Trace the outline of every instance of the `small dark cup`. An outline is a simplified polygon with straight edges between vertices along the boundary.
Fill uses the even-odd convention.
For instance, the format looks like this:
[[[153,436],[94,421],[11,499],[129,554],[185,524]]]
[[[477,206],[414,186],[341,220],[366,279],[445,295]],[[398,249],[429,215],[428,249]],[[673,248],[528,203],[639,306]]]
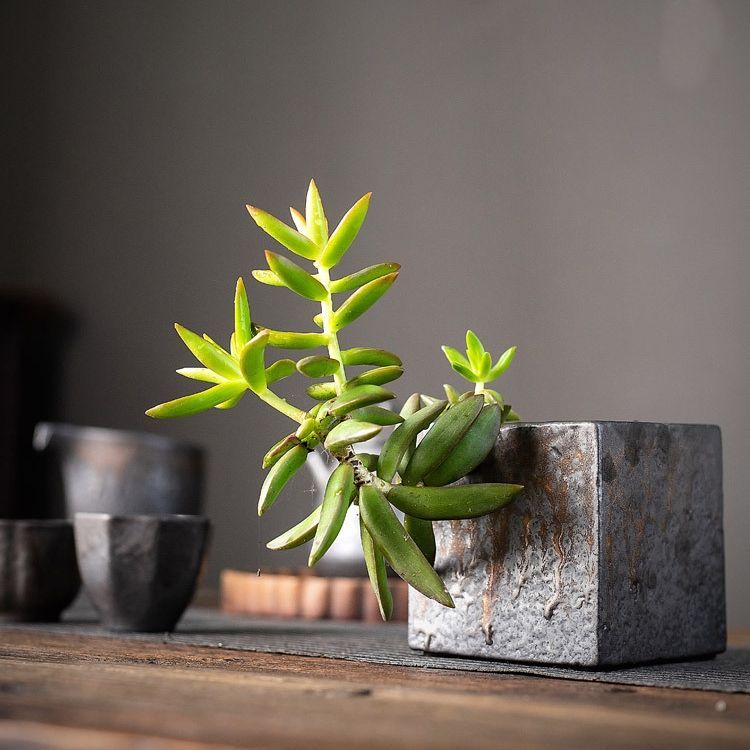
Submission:
[[[68,520],[57,519],[53,520],[0,520],[0,622],[51,622],[59,620],[61,612],[72,603],[80,587],[80,578],[76,561],[73,525]]]
[[[102,624],[109,629],[119,631],[163,632],[173,630],[193,595],[207,544],[209,521],[206,517],[181,515],[143,515],[117,516],[101,513],[77,513],[74,520],[78,561],[85,588],[101,617]]]

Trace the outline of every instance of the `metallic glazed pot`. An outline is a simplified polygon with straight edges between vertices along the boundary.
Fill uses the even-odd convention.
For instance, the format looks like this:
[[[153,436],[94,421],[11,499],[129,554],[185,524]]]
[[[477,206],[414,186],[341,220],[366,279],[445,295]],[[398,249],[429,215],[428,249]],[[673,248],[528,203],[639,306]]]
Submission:
[[[87,593],[101,616],[102,624],[111,630],[157,632],[172,631],[193,596],[206,550],[210,524],[206,517],[178,515],[144,515],[118,516],[101,513],[77,513],[74,521],[78,563]]]
[[[78,512],[97,512],[119,514],[200,514],[202,502],[204,458],[203,449],[162,436],[128,431],[54,423],[39,423],[35,428],[34,445],[37,450],[55,449],[60,455],[67,517],[71,517]]]
[[[411,590],[409,613],[409,644],[429,652],[510,660],[592,666],[625,664],[710,655],[723,651],[726,645],[721,434],[717,426],[703,425],[597,421],[510,424],[503,427],[492,453],[466,481],[522,483],[526,488],[507,508],[478,519],[434,523],[437,546],[436,566],[455,602],[455,609],[446,609]]]
[[[76,560],[73,527],[70,521],[58,519],[54,520],[0,520],[0,622],[50,622],[58,620],[62,611],[71,604],[80,587],[80,579]]]

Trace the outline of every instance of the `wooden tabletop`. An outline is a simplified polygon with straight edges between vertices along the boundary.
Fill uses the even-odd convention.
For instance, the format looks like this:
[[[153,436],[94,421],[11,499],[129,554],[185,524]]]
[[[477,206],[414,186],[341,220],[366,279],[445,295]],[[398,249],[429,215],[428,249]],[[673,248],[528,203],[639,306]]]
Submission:
[[[318,658],[252,653],[68,635],[32,633],[13,629],[0,633],[0,750],[55,748],[70,750],[183,750],[203,748],[284,748],[297,749],[367,748],[452,750],[492,748],[595,749],[638,748],[750,748],[750,695],[621,686],[532,677],[396,667]],[[750,643],[749,633],[734,642]]]

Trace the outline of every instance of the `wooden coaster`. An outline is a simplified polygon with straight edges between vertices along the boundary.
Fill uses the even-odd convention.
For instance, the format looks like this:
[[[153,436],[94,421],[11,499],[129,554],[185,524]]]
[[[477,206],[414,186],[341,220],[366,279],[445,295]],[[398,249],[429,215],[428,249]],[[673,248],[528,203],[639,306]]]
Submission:
[[[308,620],[328,619],[343,620],[362,620],[373,623],[382,621],[376,600],[367,578],[329,578],[312,575],[308,571],[300,572],[289,570],[259,573],[227,569],[221,572],[220,587],[222,609],[227,612],[267,617],[300,618]],[[397,578],[392,578],[389,583],[394,602],[392,621],[406,622],[407,618],[408,596],[408,584]]]

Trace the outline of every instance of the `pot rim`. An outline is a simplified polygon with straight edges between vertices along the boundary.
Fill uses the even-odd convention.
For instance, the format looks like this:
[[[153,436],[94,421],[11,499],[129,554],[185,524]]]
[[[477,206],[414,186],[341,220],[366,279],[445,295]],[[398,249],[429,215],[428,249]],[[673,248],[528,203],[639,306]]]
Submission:
[[[525,421],[507,422],[502,425],[502,429],[521,427],[537,427],[555,425],[572,426],[605,424],[628,425],[660,426],[671,427],[692,427],[713,428],[720,429],[720,425],[713,423],[685,422],[666,422],[642,420],[631,420],[584,419],[580,420],[558,420],[536,421]]]

